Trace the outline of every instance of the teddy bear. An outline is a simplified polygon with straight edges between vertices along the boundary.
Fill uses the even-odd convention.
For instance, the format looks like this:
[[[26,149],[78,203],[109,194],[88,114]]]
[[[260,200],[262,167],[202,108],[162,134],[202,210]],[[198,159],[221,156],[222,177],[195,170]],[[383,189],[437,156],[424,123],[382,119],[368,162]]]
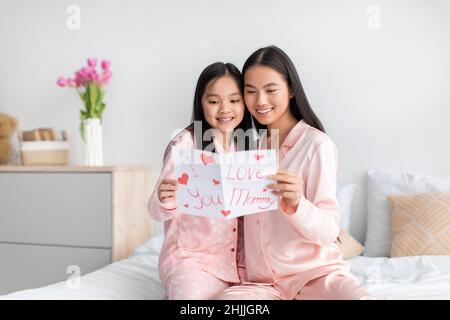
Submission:
[[[13,134],[17,127],[17,120],[13,117],[5,113],[0,113],[0,165],[10,164],[9,163],[14,154],[14,149],[10,141]]]

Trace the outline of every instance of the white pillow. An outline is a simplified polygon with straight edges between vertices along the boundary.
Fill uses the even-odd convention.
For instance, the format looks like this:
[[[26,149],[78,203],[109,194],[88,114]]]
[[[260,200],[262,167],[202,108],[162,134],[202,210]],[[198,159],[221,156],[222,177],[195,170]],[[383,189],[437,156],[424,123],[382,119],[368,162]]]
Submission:
[[[406,195],[415,193],[430,192],[450,192],[450,176],[436,177],[430,175],[420,174],[397,173],[390,171],[384,172],[371,169],[368,171],[367,190],[367,205],[368,221],[364,255],[372,257],[389,257],[392,241],[391,216],[392,212],[388,201],[387,196],[391,194],[400,195]]]
[[[338,205],[340,210],[341,216],[340,226],[341,230],[350,231],[351,215],[352,203],[355,191],[357,184],[355,183],[338,189],[337,193],[337,197]]]

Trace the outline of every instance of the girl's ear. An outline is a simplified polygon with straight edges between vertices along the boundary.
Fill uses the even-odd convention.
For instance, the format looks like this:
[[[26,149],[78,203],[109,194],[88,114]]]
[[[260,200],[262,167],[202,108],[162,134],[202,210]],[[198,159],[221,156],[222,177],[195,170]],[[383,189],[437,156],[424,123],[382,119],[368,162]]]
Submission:
[[[293,91],[292,88],[289,88],[289,97],[290,99],[294,97],[295,96]]]

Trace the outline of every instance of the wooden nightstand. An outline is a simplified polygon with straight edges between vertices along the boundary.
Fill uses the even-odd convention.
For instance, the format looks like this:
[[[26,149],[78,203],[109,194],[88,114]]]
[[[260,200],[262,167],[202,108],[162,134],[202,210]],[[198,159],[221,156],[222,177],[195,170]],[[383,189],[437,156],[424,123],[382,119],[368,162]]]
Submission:
[[[147,213],[147,201],[150,195],[150,173],[148,168],[135,166],[103,167],[50,167],[0,166],[0,294],[41,286],[69,279],[68,267],[72,265],[78,266],[83,275],[113,262],[127,257],[151,235],[150,217]]]

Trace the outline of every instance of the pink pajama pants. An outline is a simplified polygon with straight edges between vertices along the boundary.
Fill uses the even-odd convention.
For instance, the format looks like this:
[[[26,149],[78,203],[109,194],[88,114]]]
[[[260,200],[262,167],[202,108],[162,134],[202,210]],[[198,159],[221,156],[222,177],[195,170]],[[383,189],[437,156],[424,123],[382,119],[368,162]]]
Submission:
[[[170,300],[205,300],[210,299],[222,292],[229,287],[229,283],[221,280],[211,274],[198,268],[184,267],[175,270],[170,273],[165,284],[166,290],[166,297]]]
[[[337,272],[333,272],[326,275],[310,281],[306,284],[294,298],[294,300],[363,300],[372,299],[369,293],[362,289],[354,279]],[[267,284],[244,284],[246,285],[233,286],[226,289],[221,293],[214,297],[214,299],[221,300],[278,300],[282,299],[281,293],[271,285]]]
[[[173,300],[207,300],[215,297],[229,287],[232,283],[223,281],[212,274],[195,267],[179,267],[171,272],[168,276],[164,284],[166,291],[166,299]],[[244,279],[245,275],[245,259],[244,255],[243,228],[243,217],[238,217],[238,234],[240,235],[238,239],[236,262],[240,279]]]

